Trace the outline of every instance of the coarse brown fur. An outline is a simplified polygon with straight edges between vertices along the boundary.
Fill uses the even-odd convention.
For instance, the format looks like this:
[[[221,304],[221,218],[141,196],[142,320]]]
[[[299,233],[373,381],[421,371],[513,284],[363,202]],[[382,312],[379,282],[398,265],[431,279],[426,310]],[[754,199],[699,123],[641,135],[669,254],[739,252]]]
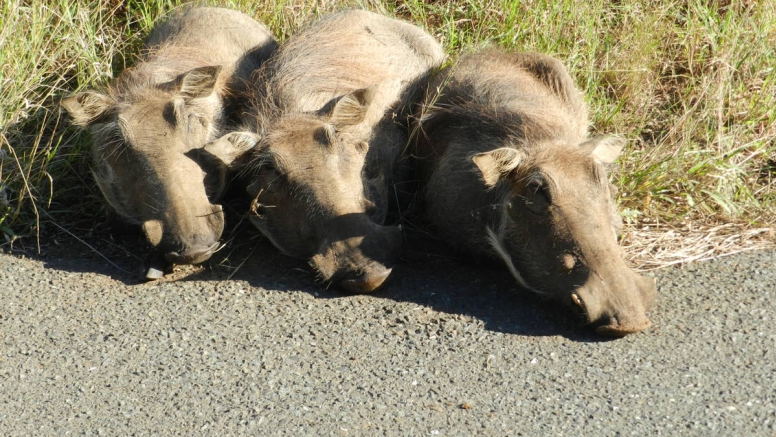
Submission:
[[[411,105],[421,98],[423,85],[430,71],[440,65],[444,56],[440,45],[421,29],[402,21],[361,10],[351,10],[327,16],[292,36],[275,54],[257,76],[253,105],[253,123],[248,127],[260,137],[252,164],[247,172],[250,178],[249,193],[254,202],[251,220],[283,253],[309,259],[324,282],[335,282],[352,291],[372,291],[383,284],[400,249],[401,237],[399,229],[382,226],[391,200],[397,161],[407,141],[407,118]]]
[[[88,91],[77,93],[63,100],[62,105],[70,114],[75,125],[91,128],[93,143],[92,149],[95,179],[108,202],[123,219],[142,226],[148,240],[170,262],[184,264],[205,261],[218,245],[224,222],[221,206],[215,204],[226,183],[227,165],[203,148],[205,144],[221,135],[227,123],[236,124],[237,102],[233,97],[241,92],[252,71],[258,69],[274,50],[277,44],[265,26],[233,9],[194,7],[172,15],[165,21],[155,26],[145,40],[137,64],[123,72],[103,91]]]
[[[501,259],[521,285],[551,297],[581,311],[587,322],[597,324],[599,333],[623,335],[646,328],[650,324],[644,312],[651,306],[655,292],[654,282],[636,274],[625,265],[616,241],[616,233],[621,224],[611,197],[605,166],[614,160],[622,148],[622,141],[611,137],[587,138],[587,110],[567,71],[559,61],[546,55],[527,53],[508,53],[491,49],[466,55],[436,78],[430,86],[424,107],[419,111],[415,152],[422,181],[425,214],[434,227],[448,239],[472,251]]]

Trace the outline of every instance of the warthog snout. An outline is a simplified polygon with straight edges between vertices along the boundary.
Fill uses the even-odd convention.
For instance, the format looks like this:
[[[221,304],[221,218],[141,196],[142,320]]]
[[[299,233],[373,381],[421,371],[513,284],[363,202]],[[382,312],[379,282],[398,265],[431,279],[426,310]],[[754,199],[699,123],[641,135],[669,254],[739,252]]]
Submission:
[[[142,226],[148,240],[154,248],[149,257],[145,278],[149,280],[161,278],[173,264],[192,264],[207,260],[216,248],[223,228],[223,216],[220,207],[210,205],[221,197],[235,170],[237,158],[250,146],[251,137],[229,136],[222,142],[215,141],[233,124],[237,124],[242,111],[238,96],[244,92],[249,78],[270,56],[278,45],[265,25],[233,9],[190,6],[177,11],[157,22],[142,43],[138,58],[132,67],[125,69],[106,89],[81,91],[62,99],[61,104],[70,116],[73,125],[90,129],[93,142],[91,149],[94,179],[111,208],[126,222]]]
[[[610,336],[620,337],[641,331],[649,327],[651,323],[646,313],[653,305],[656,292],[656,287],[654,279],[628,272],[612,284],[608,284],[600,279],[598,275],[592,275],[589,281],[583,286],[576,289],[571,295],[572,304],[581,310],[587,322],[592,325],[598,334]]]
[[[386,281],[392,271],[392,268],[387,268],[379,263],[372,263],[362,272],[354,274],[351,273],[339,282],[339,286],[346,291],[353,293],[362,293],[374,291],[382,286]]]
[[[212,254],[218,247],[218,243],[216,242],[209,245],[201,245],[191,246],[179,251],[169,251],[164,253],[165,259],[174,264],[195,264],[203,262],[209,259]]]
[[[224,225],[223,211],[221,205],[209,205],[209,212],[198,214],[176,215],[170,215],[161,220],[149,220],[143,223],[143,230],[148,240],[155,248],[156,253],[162,255],[167,262],[174,264],[196,264],[208,260],[218,247],[220,238]],[[171,219],[180,217],[192,219],[183,221]]]
[[[397,227],[381,226],[368,221],[364,223],[365,231],[353,233],[354,229],[348,229],[348,234],[357,236],[346,237],[333,241],[325,241],[321,246],[318,253],[312,257],[311,264],[324,282],[332,283],[349,292],[358,293],[366,293],[375,291],[385,284],[392,271],[393,263],[398,256],[401,248],[402,238],[401,230]]]

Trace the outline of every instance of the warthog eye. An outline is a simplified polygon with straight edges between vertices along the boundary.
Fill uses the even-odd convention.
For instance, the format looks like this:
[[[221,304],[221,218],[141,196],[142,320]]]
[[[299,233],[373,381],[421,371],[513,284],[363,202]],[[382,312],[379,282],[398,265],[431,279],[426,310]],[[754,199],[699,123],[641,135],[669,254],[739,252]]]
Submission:
[[[520,197],[527,209],[536,214],[544,214],[546,211],[548,206],[551,204],[546,185],[539,179],[533,179],[529,181]]]
[[[195,114],[190,114],[187,116],[186,125],[187,133],[190,135],[196,135],[202,132],[202,130],[208,130],[208,122],[205,118]]]
[[[178,125],[178,115],[176,111],[176,107],[173,102],[169,102],[163,107],[162,115],[165,121],[170,124],[170,126],[174,127]]]

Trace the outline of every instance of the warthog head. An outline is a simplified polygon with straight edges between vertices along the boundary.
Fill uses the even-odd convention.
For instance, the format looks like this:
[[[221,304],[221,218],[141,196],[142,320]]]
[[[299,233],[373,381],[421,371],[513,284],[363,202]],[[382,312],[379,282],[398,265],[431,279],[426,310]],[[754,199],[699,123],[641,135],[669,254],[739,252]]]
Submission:
[[[385,212],[371,201],[372,191],[383,182],[371,180],[365,169],[368,147],[361,134],[354,134],[368,109],[374,92],[371,88],[357,90],[334,100],[317,114],[301,113],[286,114],[273,121],[254,150],[253,164],[249,166],[248,194],[254,199],[249,216],[252,223],[284,253],[290,256],[308,258],[323,282],[336,284],[352,292],[370,292],[381,286],[391,272],[389,262],[398,256],[402,238],[399,228],[381,226]]]
[[[148,240],[169,263],[190,264],[206,261],[216,249],[224,226],[224,219],[221,206],[212,204],[209,199],[217,198],[224,186],[226,167],[216,155],[200,149],[215,136],[222,112],[221,99],[214,90],[221,67],[200,67],[179,75],[172,81],[158,85],[136,84],[129,80],[120,80],[106,93],[91,91],[78,93],[64,99],[62,103],[76,125],[91,128],[93,139],[93,172],[100,189],[111,206],[128,222],[141,225]]]
[[[645,313],[652,305],[656,291],[655,281],[633,272],[624,262],[616,238],[621,222],[616,212],[604,166],[614,161],[624,145],[622,140],[607,137],[588,140],[580,145],[555,144],[521,149],[506,147],[474,155],[471,159],[488,189],[495,194],[495,219],[487,229],[489,242],[521,285],[552,297],[576,310],[601,334],[620,336],[645,329],[650,323]]]

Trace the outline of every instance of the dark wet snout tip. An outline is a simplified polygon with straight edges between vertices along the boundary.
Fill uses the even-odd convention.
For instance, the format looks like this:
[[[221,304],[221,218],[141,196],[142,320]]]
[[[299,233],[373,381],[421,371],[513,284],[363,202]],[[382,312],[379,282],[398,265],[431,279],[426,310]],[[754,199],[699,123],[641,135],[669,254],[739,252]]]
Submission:
[[[200,245],[190,246],[182,250],[176,251],[169,251],[164,254],[165,259],[171,263],[183,265],[188,264],[196,264],[201,263],[209,259],[218,247],[218,241],[209,245]]]
[[[172,272],[174,265],[198,264],[208,260],[218,248],[218,242],[208,245],[196,246],[188,248],[184,250],[170,250],[166,251],[156,250],[152,252],[146,266],[145,274],[142,280],[149,281],[153,281],[161,278],[166,274]]]
[[[381,265],[373,265],[367,270],[361,273],[350,275],[339,282],[339,287],[348,292],[353,293],[370,293],[376,291],[384,285],[392,272],[392,268],[387,268]]]

